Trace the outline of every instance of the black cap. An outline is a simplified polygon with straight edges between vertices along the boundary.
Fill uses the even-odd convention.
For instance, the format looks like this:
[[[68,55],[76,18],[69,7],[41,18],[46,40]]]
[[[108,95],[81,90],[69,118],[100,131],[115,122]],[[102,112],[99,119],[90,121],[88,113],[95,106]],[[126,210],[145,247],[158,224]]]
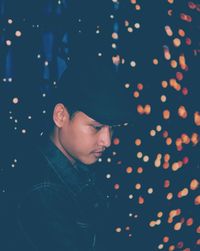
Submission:
[[[126,89],[121,81],[114,64],[98,57],[93,57],[81,58],[81,55],[80,58],[76,60],[70,60],[69,66],[64,72],[59,80],[56,95],[56,103],[61,102],[70,109],[81,111],[93,119],[103,124],[113,126],[119,126],[133,122],[135,118],[136,110],[130,91]]]

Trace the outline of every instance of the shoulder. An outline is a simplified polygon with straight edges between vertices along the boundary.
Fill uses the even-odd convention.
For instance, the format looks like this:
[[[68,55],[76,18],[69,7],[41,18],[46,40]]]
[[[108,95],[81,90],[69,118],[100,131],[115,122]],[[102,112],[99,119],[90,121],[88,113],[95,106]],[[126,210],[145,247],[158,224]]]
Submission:
[[[61,185],[53,183],[47,182],[43,182],[37,184],[33,186],[31,190],[28,191],[18,203],[17,208],[17,213],[19,220],[22,224],[35,224],[42,223],[48,224],[51,219],[57,221],[62,219],[63,222],[70,222],[74,219],[77,209],[73,197],[70,192],[65,190]]]

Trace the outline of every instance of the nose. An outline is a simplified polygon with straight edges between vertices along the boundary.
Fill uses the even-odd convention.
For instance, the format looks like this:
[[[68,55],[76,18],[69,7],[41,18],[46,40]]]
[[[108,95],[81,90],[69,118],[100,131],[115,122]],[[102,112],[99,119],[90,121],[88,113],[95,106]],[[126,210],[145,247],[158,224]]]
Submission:
[[[111,143],[111,136],[110,127],[108,126],[104,126],[101,131],[99,141],[99,145],[104,147],[108,147],[106,148],[110,147]]]

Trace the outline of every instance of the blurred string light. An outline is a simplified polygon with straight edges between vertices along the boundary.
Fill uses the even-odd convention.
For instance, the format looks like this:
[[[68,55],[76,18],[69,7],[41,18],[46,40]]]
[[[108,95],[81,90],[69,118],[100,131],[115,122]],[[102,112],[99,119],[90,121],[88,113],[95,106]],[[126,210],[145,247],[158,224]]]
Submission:
[[[187,26],[182,23],[181,27],[176,27],[176,24],[169,20],[173,17],[173,13],[178,10],[173,10],[174,0],[168,0],[169,6],[168,13],[169,23],[163,27],[168,38],[164,39],[167,41],[160,50],[163,50],[163,59],[156,57],[152,58],[152,64],[156,66],[164,59],[168,64],[168,69],[173,70],[173,74],[167,78],[166,76],[161,82],[162,92],[160,96],[162,111],[161,123],[149,131],[150,137],[163,138],[165,144],[169,151],[165,153],[157,153],[155,159],[150,161],[154,160],[154,167],[160,169],[175,173],[183,169],[187,169],[190,162],[189,156],[191,148],[199,144],[199,137],[198,128],[200,125],[200,112],[198,111],[191,111],[187,100],[182,99],[181,104],[177,102],[177,109],[172,108],[172,104],[170,99],[171,93],[176,92],[177,97],[181,94],[183,98],[189,95],[190,88],[188,84],[185,80],[185,75],[190,71],[189,64],[190,63],[185,52],[187,46],[192,46],[192,39],[188,33],[183,27]],[[171,225],[174,221],[173,230],[177,232],[185,228],[194,226],[195,220],[197,226],[193,231],[200,234],[200,229],[199,222],[192,217],[188,217],[186,212],[180,208],[172,209],[169,208],[164,210],[166,215],[168,210],[168,219],[161,220],[165,213],[161,210],[157,215],[157,218],[149,221],[149,227],[153,228],[168,224]],[[166,197],[162,200],[171,201],[176,202],[177,199],[183,199],[190,196],[189,202],[195,206],[200,205],[200,195],[191,194],[199,189],[199,183],[198,179],[194,177],[186,187],[183,181],[182,189],[176,191],[171,188],[173,184],[172,178],[164,180],[163,187],[167,190]],[[167,250],[172,251],[177,249],[181,249],[185,251],[193,250],[185,244],[186,240],[175,242],[173,237],[173,231],[169,234],[172,236],[164,235],[161,243],[157,245],[157,250]],[[175,135],[167,125],[168,121],[172,123],[175,117],[184,120],[189,120],[194,132],[186,132],[186,128],[179,128],[179,136]],[[154,105],[150,103],[144,104],[141,103],[137,105],[137,111],[139,115],[146,115],[151,116]],[[137,168],[133,166],[125,166],[126,175],[132,175],[134,181],[137,173],[142,175],[145,170],[142,166]],[[139,23],[132,24],[131,20],[127,19],[124,13],[124,23],[127,33],[134,34],[136,28],[142,28]],[[140,101],[141,95],[140,91],[145,91],[145,81],[136,85],[138,89],[133,89],[132,94],[133,98]],[[187,5],[186,12],[190,9],[194,11],[200,12],[200,5],[188,0]],[[185,13],[179,13],[179,19],[185,22],[192,24],[192,16]],[[136,155],[139,160],[143,160],[143,163],[148,162],[150,157],[142,151],[137,151]],[[132,10],[134,16],[134,11],[142,9],[142,1],[131,0],[130,2],[134,7]],[[143,138],[137,137],[134,141],[135,147],[145,146]],[[145,200],[143,196],[139,195],[137,203],[140,205],[145,204]],[[135,184],[135,190],[143,192],[142,183]],[[133,60],[129,63],[131,68],[137,68],[137,60]],[[120,138],[116,137],[112,142],[116,146],[120,145]],[[124,83],[124,87],[128,89],[134,85],[128,81]],[[128,61],[124,58],[124,62],[119,60],[124,56],[118,54],[118,65]],[[125,232],[122,227],[117,227],[116,232],[120,233]],[[193,245],[200,245],[200,239],[193,240]],[[193,53],[194,57],[200,51],[194,47]],[[177,155],[174,147],[180,154],[180,160],[175,160]],[[154,189],[149,187],[148,194],[154,194]],[[134,194],[129,194],[129,200],[136,198]],[[183,152],[185,146],[190,146],[190,150]],[[117,190],[120,190],[120,184],[117,184]],[[191,122],[191,113],[193,112],[193,119]],[[132,231],[134,239],[134,231],[137,232],[134,228]],[[175,222],[177,216],[181,219]],[[185,155],[182,159],[181,151]],[[121,36],[118,33],[117,38]],[[164,201],[163,203],[160,207],[164,206]]]
[[[189,169],[190,160],[189,151],[199,143],[200,110],[192,111],[187,100],[190,94],[190,86],[186,77],[190,69],[190,59],[185,51],[189,48],[193,49],[194,56],[199,54],[199,48],[193,48],[193,39],[189,33],[186,25],[193,25],[193,14],[200,12],[200,6],[192,1],[187,1],[187,6],[184,12],[180,10],[174,10],[175,0],[167,0],[168,6],[166,10],[169,22],[162,27],[165,34],[163,45],[160,49],[160,56],[154,55],[148,60],[147,64],[158,68],[164,62],[167,69],[173,73],[169,76],[164,75],[159,84],[161,92],[156,97],[156,91],[154,98],[159,100],[160,111],[153,126],[139,135],[135,135],[131,140],[133,148],[133,160],[131,164],[124,164],[122,159],[115,160],[115,156],[120,156],[120,147],[124,142],[117,134],[113,140],[113,146],[116,148],[111,157],[106,157],[106,162],[120,167],[120,171],[126,175],[124,182],[116,179],[114,170],[105,174],[106,180],[112,184],[112,188],[117,194],[125,187],[124,183],[133,190],[126,197],[135,203],[135,208],[139,206],[145,208],[150,198],[157,198],[160,188],[164,188],[162,204],[154,207],[154,216],[149,215],[145,227],[152,229],[160,228],[164,225],[166,230],[162,232],[162,238],[157,240],[157,249],[172,251],[178,249],[186,251],[193,251],[186,245],[184,239],[176,241],[173,237],[174,233],[189,228],[196,234],[200,234],[200,226],[192,212],[186,212],[182,205],[174,207],[187,198],[190,204],[195,207],[200,206],[199,183],[198,177],[188,178],[189,182],[182,181],[181,187],[176,186],[174,179],[168,174],[176,175]],[[120,11],[120,1],[112,0],[114,5],[113,12],[109,14],[110,20],[113,24],[113,29],[110,35],[112,39],[110,46],[112,50],[112,62],[116,67],[125,66],[134,74],[140,65],[138,60],[130,49],[128,58],[119,51],[122,36],[136,36],[143,28],[142,19],[144,2],[137,0],[127,0],[132,13],[132,19],[124,12],[123,27],[127,34],[119,34],[122,29],[118,23],[118,15]],[[24,32],[13,17],[9,17],[7,20],[11,33],[2,30],[2,43],[6,48],[5,72],[2,76],[2,82],[7,84],[14,83],[12,50],[17,42],[24,37]],[[41,64],[42,79],[50,81],[56,87],[57,77],[53,78],[51,70],[54,62],[59,60],[52,52],[55,47],[54,40],[57,32],[48,30],[42,36],[42,44],[35,56],[39,65]],[[141,100],[146,92],[150,92],[142,75],[140,80],[128,79],[122,83],[130,93],[139,116],[151,118],[156,108],[152,100]],[[150,168],[158,174],[162,172],[162,181],[160,186],[152,181],[150,185],[146,186],[144,177]],[[14,123],[14,129],[25,136],[29,131],[20,124],[21,119],[15,116],[15,112],[9,111],[10,123]],[[180,128],[178,134],[174,135],[168,123],[174,123],[174,117],[182,123],[187,120],[194,131],[188,131],[184,126]],[[114,226],[117,234],[125,233],[129,238],[133,238],[137,229],[125,223],[126,227]],[[137,214],[132,211],[133,205],[128,215],[133,221],[143,216],[144,212],[139,210]],[[60,16],[65,2],[58,0],[56,10],[56,15]],[[16,95],[10,99],[13,106],[17,107],[23,100]],[[146,137],[150,143],[150,147],[155,148],[157,152],[153,155],[146,150]],[[42,31],[41,25],[37,23],[30,23],[32,33],[36,30]],[[181,20],[181,24],[178,28],[173,19],[174,13],[178,12],[178,26]],[[49,15],[54,11],[51,2],[45,12]],[[65,33],[62,42],[66,53],[67,37]],[[101,36],[100,26],[96,26],[95,32],[96,36]],[[40,93],[44,99],[47,95],[45,86]],[[161,150],[153,140],[159,140],[162,145]],[[17,166],[17,158],[11,164],[12,169]],[[199,246],[200,240],[198,236],[193,242]],[[128,39],[125,46],[133,48]],[[99,50],[98,57],[103,56],[103,52]],[[29,114],[26,119],[31,120],[33,116]],[[181,103],[175,101],[181,96]],[[45,115],[46,110],[42,109],[41,113]],[[173,94],[174,100],[169,99]],[[150,90],[154,89],[153,83]],[[131,183],[127,184],[130,177]],[[99,162],[104,161],[100,157]],[[145,76],[145,65],[143,71]],[[148,176],[150,181],[152,176]],[[173,103],[177,104],[176,108]],[[57,68],[61,68],[60,64]]]

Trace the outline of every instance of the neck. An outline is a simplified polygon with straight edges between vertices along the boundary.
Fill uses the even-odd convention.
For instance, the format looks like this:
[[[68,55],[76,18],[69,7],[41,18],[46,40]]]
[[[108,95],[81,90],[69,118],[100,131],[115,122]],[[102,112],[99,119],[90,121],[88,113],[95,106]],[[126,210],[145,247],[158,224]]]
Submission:
[[[71,163],[75,168],[76,166],[76,162],[74,158],[67,152],[65,150],[61,144],[60,143],[57,136],[56,138],[53,132],[51,135],[50,133],[50,139],[56,146],[66,157]]]

